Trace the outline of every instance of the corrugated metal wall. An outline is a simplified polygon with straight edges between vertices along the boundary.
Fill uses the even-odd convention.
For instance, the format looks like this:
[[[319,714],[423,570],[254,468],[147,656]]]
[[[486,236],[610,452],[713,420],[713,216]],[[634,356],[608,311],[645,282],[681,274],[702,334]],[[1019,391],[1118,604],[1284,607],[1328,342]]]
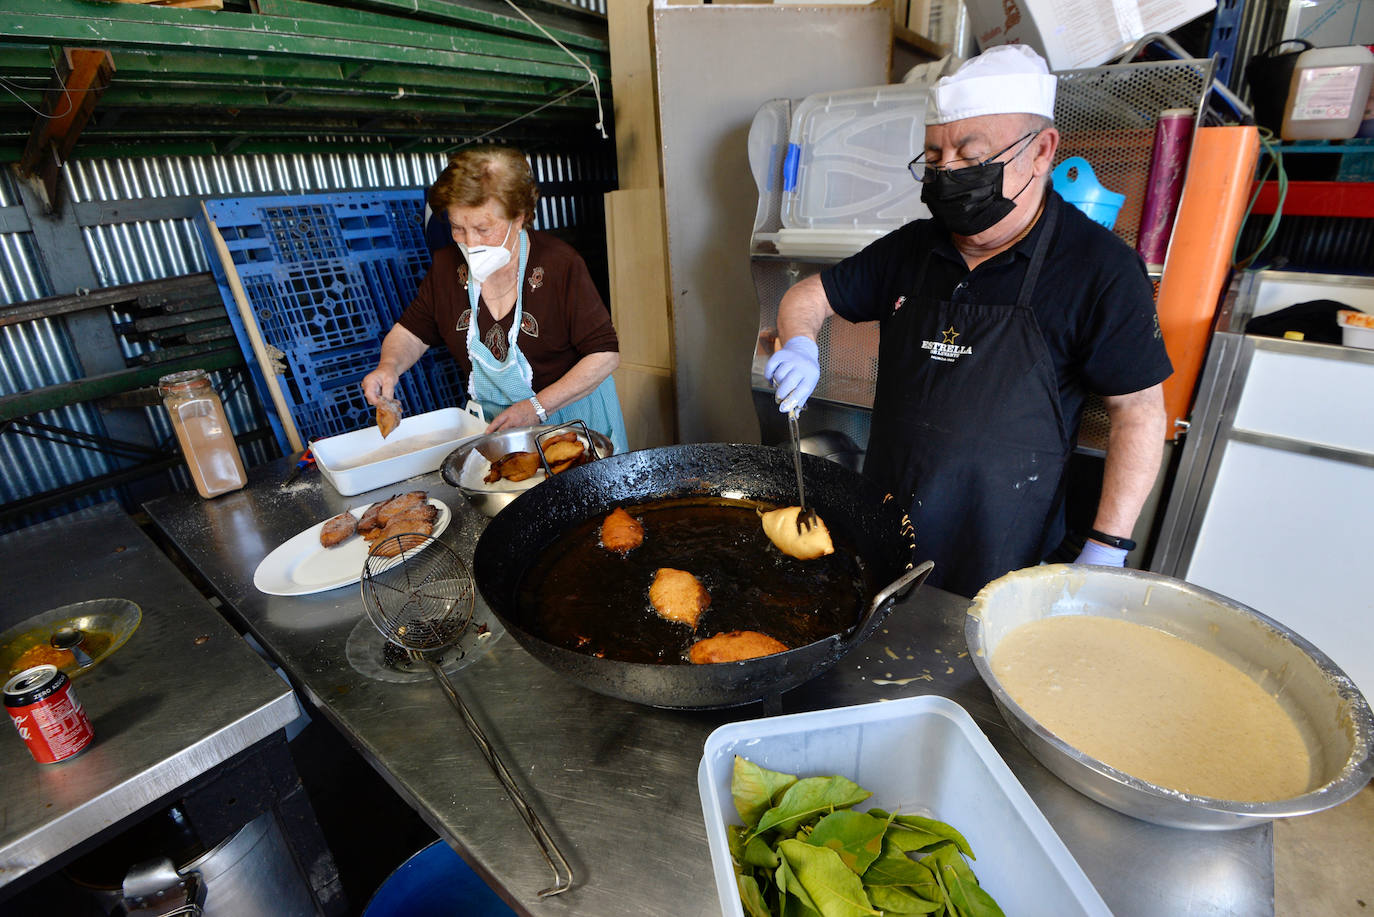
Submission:
[[[104,287],[205,271],[210,267],[191,219],[202,198],[426,187],[448,162],[445,153],[323,153],[313,154],[194,156],[71,161],[65,169],[68,214],[97,215],[97,220],[79,228],[98,286]],[[615,183],[614,148],[609,144],[593,153],[539,153],[530,158],[542,195],[535,225],[548,230],[587,228],[589,247],[604,236],[601,194]],[[10,502],[117,470],[122,462],[116,457],[73,444],[71,436],[57,441],[2,431],[0,455],[7,473],[0,475],[0,502]],[[0,328],[0,396],[81,378],[82,367],[62,321],[42,320]],[[0,306],[73,291],[48,277],[31,232],[0,232]],[[214,377],[237,433],[256,430],[264,423],[255,393],[235,370]],[[46,424],[97,437],[105,431],[99,412],[93,405],[77,405],[31,418]],[[22,520],[24,524],[107,499],[128,497],[112,489]],[[23,208],[12,173],[0,170],[0,208]],[[148,409],[147,420],[159,442],[171,443],[172,431],[161,409]],[[248,448],[250,464],[275,458],[275,445],[262,441]],[[119,340],[123,357],[136,356],[144,347]],[[185,471],[171,473],[177,488],[190,486]],[[151,218],[121,219],[121,202],[128,216]]]

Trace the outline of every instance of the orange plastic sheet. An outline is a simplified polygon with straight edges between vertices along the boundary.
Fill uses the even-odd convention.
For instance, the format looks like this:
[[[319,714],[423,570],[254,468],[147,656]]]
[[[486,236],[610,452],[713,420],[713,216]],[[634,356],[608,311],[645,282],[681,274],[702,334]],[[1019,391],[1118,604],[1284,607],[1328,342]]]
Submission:
[[[1257,132],[1253,127],[1203,127],[1196,132],[1188,172],[1157,297],[1158,317],[1175,373],[1162,385],[1169,422],[1166,438],[1175,439],[1183,430],[1175,421],[1188,419],[1211,334],[1214,319],[1229,272],[1235,239],[1239,234],[1260,151]]]

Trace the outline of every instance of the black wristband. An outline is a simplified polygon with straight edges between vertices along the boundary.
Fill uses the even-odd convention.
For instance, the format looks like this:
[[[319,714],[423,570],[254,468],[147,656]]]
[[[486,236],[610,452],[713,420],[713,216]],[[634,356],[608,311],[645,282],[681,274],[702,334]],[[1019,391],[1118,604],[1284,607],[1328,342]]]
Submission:
[[[1112,547],[1129,551],[1133,550],[1137,547],[1137,543],[1131,539],[1107,534],[1091,528],[1088,533],[1088,537]]]

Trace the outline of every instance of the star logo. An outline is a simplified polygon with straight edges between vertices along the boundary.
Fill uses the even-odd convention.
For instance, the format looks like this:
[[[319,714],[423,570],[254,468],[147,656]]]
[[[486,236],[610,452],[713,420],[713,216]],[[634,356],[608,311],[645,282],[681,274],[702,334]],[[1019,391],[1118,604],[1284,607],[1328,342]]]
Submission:
[[[907,298],[905,295],[900,295],[894,303],[893,312],[894,314],[902,308]]]
[[[943,336],[943,343],[949,345],[953,345],[960,333],[955,331],[952,324],[949,329],[941,332]]]

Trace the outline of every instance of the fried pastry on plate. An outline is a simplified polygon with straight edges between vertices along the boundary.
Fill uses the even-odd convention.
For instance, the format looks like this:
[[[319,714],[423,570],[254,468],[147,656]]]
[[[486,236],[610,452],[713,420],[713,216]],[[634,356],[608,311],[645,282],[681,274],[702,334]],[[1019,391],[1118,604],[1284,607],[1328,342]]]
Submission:
[[[328,548],[334,547],[353,535],[357,528],[357,519],[351,513],[345,512],[326,521],[320,533],[320,541],[322,546]]]
[[[787,651],[788,647],[771,636],[755,631],[733,631],[696,641],[689,650],[690,661],[694,664],[701,664],[738,661]]]
[[[640,546],[644,539],[644,530],[642,524],[622,508],[617,507],[604,520],[600,531],[601,543],[607,550],[624,555]]]
[[[403,514],[426,504],[427,500],[427,491],[415,491],[402,494],[391,498],[380,507],[376,518],[378,523],[384,527],[390,524],[392,518]]]
[[[392,497],[373,503],[364,513],[357,523],[357,532],[365,533],[382,528],[382,524],[378,518],[380,510],[392,499],[397,495],[393,495]]]
[[[673,568],[659,568],[649,591],[650,601],[655,611],[664,619],[685,624],[694,629],[701,614],[710,604],[710,594],[691,573]]]

